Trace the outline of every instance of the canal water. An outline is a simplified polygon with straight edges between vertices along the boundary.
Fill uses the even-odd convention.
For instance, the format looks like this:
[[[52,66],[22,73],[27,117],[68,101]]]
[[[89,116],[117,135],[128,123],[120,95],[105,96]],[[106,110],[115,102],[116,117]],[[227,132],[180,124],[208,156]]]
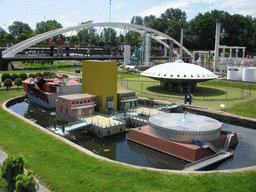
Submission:
[[[182,170],[188,162],[156,151],[127,140],[129,132],[119,134],[103,138],[97,136],[89,132],[79,130],[71,132],[72,140],[75,143],[91,151],[96,154],[106,157],[110,159],[129,164],[141,166],[165,169]],[[256,130],[223,123],[222,128],[227,130],[237,132],[238,140],[239,141],[234,153],[234,157],[227,160],[213,167],[207,168],[220,170],[240,168],[256,165]],[[52,126],[56,118],[55,110],[49,110],[33,104],[21,101],[13,104],[9,109],[25,117],[46,128]],[[57,125],[62,125],[67,122],[57,121]]]

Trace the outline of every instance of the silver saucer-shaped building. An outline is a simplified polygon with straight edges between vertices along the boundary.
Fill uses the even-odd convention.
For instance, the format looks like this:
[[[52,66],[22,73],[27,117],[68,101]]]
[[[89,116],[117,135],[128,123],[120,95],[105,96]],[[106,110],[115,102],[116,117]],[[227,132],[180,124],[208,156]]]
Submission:
[[[208,81],[209,80],[216,79],[217,77],[214,73],[208,70],[207,69],[197,65],[189,63],[185,63],[181,60],[177,60],[174,62],[157,65],[148,69],[141,73],[141,75],[147,77],[159,80],[161,85],[164,89],[169,90],[177,89],[181,91],[185,89],[190,90],[195,88],[198,82]]]

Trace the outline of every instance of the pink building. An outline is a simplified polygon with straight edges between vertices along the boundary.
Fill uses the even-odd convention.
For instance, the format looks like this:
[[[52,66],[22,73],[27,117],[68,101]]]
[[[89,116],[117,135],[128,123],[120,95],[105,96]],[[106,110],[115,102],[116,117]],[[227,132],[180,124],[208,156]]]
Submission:
[[[74,94],[70,95],[66,95],[58,96],[58,98],[56,101],[56,116],[60,118],[69,121],[73,118],[71,117],[76,117],[86,115],[95,113],[94,112],[94,108],[96,105],[96,97],[95,95],[87,94]],[[71,119],[68,118],[70,117]]]

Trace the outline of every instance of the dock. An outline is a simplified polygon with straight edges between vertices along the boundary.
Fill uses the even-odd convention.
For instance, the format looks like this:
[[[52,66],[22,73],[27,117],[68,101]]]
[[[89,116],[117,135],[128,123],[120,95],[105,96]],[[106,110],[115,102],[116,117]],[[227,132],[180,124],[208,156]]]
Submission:
[[[219,162],[229,158],[233,156],[234,155],[233,150],[230,150],[226,151],[222,151],[218,153],[205,158],[201,159],[197,161],[186,165],[184,169],[182,170],[187,171],[195,171],[200,170],[204,168]]]
[[[75,122],[64,125],[61,127],[62,126],[58,126],[47,128],[50,130],[56,133],[57,134],[64,136],[68,133],[65,132],[69,132],[79,129],[91,126],[92,124],[92,122],[88,121],[81,121],[79,122]]]

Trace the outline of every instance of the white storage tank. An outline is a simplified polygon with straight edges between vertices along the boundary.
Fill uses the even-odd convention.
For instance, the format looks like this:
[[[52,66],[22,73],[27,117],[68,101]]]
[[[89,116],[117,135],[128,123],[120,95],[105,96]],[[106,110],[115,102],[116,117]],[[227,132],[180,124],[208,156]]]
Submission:
[[[227,67],[227,79],[230,80],[234,80],[241,81],[242,79],[242,74],[243,68],[239,67]]]
[[[244,68],[243,71],[242,81],[255,82],[256,82],[256,67],[250,67],[248,68]]]

